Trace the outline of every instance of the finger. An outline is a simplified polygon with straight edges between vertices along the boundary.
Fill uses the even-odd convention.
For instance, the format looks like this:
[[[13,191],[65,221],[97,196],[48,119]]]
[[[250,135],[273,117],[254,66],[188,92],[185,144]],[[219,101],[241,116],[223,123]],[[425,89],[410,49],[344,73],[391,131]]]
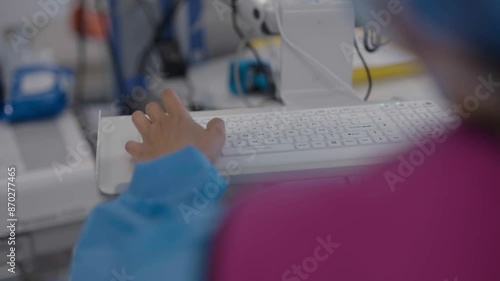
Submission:
[[[161,94],[161,98],[167,110],[167,113],[172,116],[177,117],[185,117],[190,116],[190,114],[176,94],[171,90],[166,90]]]
[[[125,150],[131,155],[134,160],[141,160],[143,154],[142,149],[142,144],[134,141],[128,141],[125,146]]]
[[[212,120],[207,124],[207,130],[210,134],[211,140],[209,143],[209,149],[207,152],[207,156],[213,164],[220,157],[221,151],[223,147],[226,140],[225,125],[221,119],[216,118]]]
[[[218,136],[226,138],[225,137],[225,125],[224,121],[218,118],[214,118],[216,119],[212,119],[207,125],[207,130],[212,133]]]
[[[165,113],[159,104],[155,102],[150,102],[146,107],[146,112],[152,122],[158,122],[164,118],[166,117]]]
[[[140,133],[143,138],[144,138],[151,124],[150,120],[146,117],[144,113],[140,111],[135,111],[132,116],[132,120],[134,124]]]

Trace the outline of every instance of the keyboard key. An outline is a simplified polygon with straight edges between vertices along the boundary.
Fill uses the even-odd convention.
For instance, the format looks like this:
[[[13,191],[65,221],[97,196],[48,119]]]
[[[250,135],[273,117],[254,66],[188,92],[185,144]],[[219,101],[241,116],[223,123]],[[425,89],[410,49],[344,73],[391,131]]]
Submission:
[[[362,124],[372,123],[372,119],[370,118],[355,118],[350,120],[353,125],[357,125]]]
[[[320,122],[311,122],[307,125],[311,128],[318,128],[322,126]]]
[[[377,123],[378,127],[383,128],[381,129],[390,128],[394,128],[398,126],[395,123],[391,122],[385,122],[383,123]]]
[[[310,119],[313,121],[317,122],[324,121],[325,119],[325,117],[320,115],[321,116],[314,116]]]
[[[250,140],[252,138],[251,134],[245,133],[243,135],[242,133],[239,137],[240,139],[245,140]]]
[[[270,145],[274,145],[278,144],[278,143],[277,139],[273,138],[268,138],[270,139],[266,139],[264,142],[265,144]]]
[[[310,139],[306,136],[296,136],[295,139],[296,142],[299,143],[307,143],[309,140]]]
[[[238,134],[243,133],[244,132],[243,128],[239,127],[236,127],[233,131],[233,133]]]
[[[424,125],[420,126],[417,126],[417,130],[418,130],[422,133],[427,133],[432,131],[431,127]]]
[[[284,130],[282,131],[286,130],[290,130],[291,128],[291,126],[287,124],[281,124],[277,126],[277,130]]]
[[[253,127],[248,128],[248,132],[253,133],[257,133],[257,132],[261,131],[261,128],[257,126],[253,126]]]
[[[235,148],[223,149],[222,154],[224,156],[242,156],[255,153],[270,153],[283,152],[292,151],[294,150],[294,146],[290,144],[280,144],[282,145],[277,145],[259,146],[251,147]]]
[[[383,112],[379,111],[373,111],[371,112],[370,112],[367,114],[371,117],[378,117],[386,115]]]
[[[348,146],[352,146],[357,145],[357,143],[356,139],[344,139],[343,141],[344,145]]]
[[[327,134],[325,135],[328,140],[339,140],[340,138],[340,134],[336,134],[332,133],[331,134]]]
[[[328,146],[331,147],[340,147],[342,145],[340,141],[341,140],[331,140],[327,141]]]
[[[277,137],[278,137],[278,138],[283,136],[284,135],[282,131],[275,131],[271,133],[272,136]]]
[[[378,130],[371,130],[370,132],[369,130],[369,135],[373,137],[381,136],[383,135],[382,131]]]
[[[233,146],[236,147],[243,147],[247,146],[247,142],[243,140],[241,140],[233,142]]]
[[[315,142],[320,141],[326,140],[324,139],[326,138],[322,135],[313,135],[311,136],[310,137],[311,141]]]
[[[257,139],[254,139],[250,140],[249,144],[252,146],[257,146],[262,144],[262,140]]]
[[[403,137],[402,137],[398,135],[391,135],[393,136],[389,136],[388,139],[392,142],[400,142],[404,141]]]
[[[343,133],[341,134],[342,138],[347,139],[358,138],[367,137],[367,134],[364,132],[351,132],[349,133]]]
[[[330,120],[326,121],[323,121],[322,124],[323,126],[328,127],[336,126],[339,124],[335,121]]]
[[[313,129],[307,128],[308,129],[303,129],[299,132],[303,135],[307,135],[306,136],[315,134],[315,131]]]
[[[311,148],[310,144],[308,143],[297,143],[296,146],[297,149],[302,150],[306,150]]]
[[[401,127],[410,127],[411,125],[411,123],[407,121],[400,121],[396,123]]]
[[[256,138],[261,139],[265,139],[268,135],[266,133],[262,132],[261,132],[257,134],[256,133]]]
[[[273,125],[268,125],[264,127],[264,131],[275,131],[277,128]]]
[[[412,120],[412,124],[415,126],[420,126],[425,125],[425,122],[419,119],[417,120]]]
[[[327,134],[329,133],[329,130],[325,128],[317,128],[316,131],[316,133],[320,135]]]
[[[394,129],[385,129],[383,130],[385,135],[389,136],[390,135],[395,135],[399,134],[399,131],[398,131]]]
[[[424,103],[422,102],[418,102],[418,101],[416,102],[410,102],[409,106],[412,108],[419,108],[424,106]]]
[[[295,130],[296,129],[300,129],[307,128],[307,127],[305,123],[298,123],[294,125]]]
[[[289,144],[294,143],[294,139],[291,137],[282,137],[284,138],[280,138],[280,143],[287,144]]]
[[[387,143],[388,141],[387,137],[383,136],[378,136],[380,137],[376,137],[374,138],[375,142],[380,144],[383,143]]]
[[[368,145],[373,143],[373,140],[371,138],[367,137],[366,138],[362,138],[358,139],[358,142],[363,145]]]
[[[299,134],[300,133],[296,130],[289,130],[286,132],[286,136],[291,137],[298,136]]]
[[[321,148],[326,148],[326,143],[323,141],[317,141],[312,143],[312,147],[316,149]]]
[[[365,131],[377,129],[376,128],[375,126],[371,124],[367,124],[363,125],[359,124],[361,125],[353,125],[347,126],[345,127],[347,131],[351,132],[354,131]]]
[[[365,117],[369,116],[365,113],[350,113],[348,114],[340,114],[340,118],[343,119],[348,119],[359,118]]]
[[[345,131],[345,129],[343,127],[339,126],[334,126],[329,128],[331,132],[336,133],[340,133]]]

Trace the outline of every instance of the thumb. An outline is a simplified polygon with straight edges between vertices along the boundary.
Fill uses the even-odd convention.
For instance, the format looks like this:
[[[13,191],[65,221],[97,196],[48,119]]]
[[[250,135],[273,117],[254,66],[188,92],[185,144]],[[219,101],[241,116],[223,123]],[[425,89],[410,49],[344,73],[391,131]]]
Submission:
[[[207,125],[207,130],[215,135],[220,136],[225,138],[226,135],[225,130],[225,125],[224,121],[218,118],[214,118],[216,119],[212,119]]]

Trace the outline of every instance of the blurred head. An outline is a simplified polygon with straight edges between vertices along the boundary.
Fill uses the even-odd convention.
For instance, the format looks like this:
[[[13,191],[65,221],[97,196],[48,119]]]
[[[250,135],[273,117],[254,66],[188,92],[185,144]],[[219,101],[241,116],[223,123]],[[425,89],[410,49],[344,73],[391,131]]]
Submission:
[[[472,96],[479,92],[483,97],[487,96],[486,91],[490,92],[489,98],[480,100],[480,107],[474,106],[474,115],[479,119],[488,118],[489,122],[500,126],[500,24],[500,0],[353,0],[365,23],[377,23],[383,33],[391,35],[402,44],[417,54],[442,88],[443,92],[452,102],[463,106],[466,102],[471,103]],[[482,79],[491,83],[486,85]],[[492,118],[498,122],[491,122]]]

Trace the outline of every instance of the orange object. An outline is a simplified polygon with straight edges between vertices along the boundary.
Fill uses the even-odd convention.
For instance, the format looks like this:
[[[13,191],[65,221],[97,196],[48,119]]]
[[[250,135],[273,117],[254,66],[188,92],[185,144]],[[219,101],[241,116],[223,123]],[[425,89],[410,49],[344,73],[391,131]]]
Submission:
[[[105,38],[107,35],[107,30],[108,16],[100,14],[94,10],[85,9],[81,6],[77,6],[74,10],[71,18],[73,30],[77,33],[82,32],[85,36],[90,37],[101,39]],[[85,17],[83,19],[84,26],[79,26],[81,22],[81,17]]]

